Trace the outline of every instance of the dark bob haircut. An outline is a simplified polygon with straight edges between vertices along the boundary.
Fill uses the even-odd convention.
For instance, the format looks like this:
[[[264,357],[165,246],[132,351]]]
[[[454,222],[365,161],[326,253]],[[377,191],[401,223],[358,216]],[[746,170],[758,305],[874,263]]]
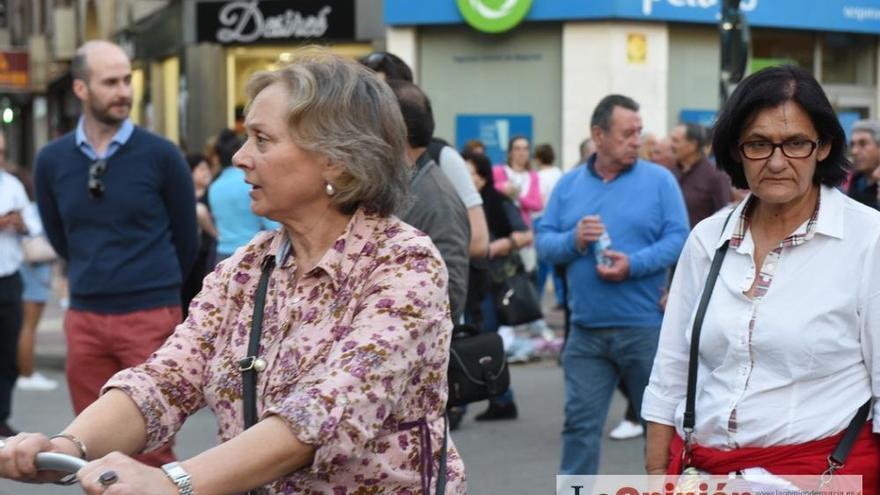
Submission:
[[[717,162],[729,175],[735,188],[748,188],[739,150],[739,139],[744,129],[751,124],[757,113],[765,109],[777,107],[789,101],[797,103],[809,116],[821,142],[831,144],[830,153],[826,159],[818,162],[813,179],[814,184],[837,186],[844,180],[851,165],[846,156],[846,137],[832,106],[819,83],[807,70],[791,66],[779,66],[764,69],[751,75],[741,82],[722,109],[714,126],[712,143]]]

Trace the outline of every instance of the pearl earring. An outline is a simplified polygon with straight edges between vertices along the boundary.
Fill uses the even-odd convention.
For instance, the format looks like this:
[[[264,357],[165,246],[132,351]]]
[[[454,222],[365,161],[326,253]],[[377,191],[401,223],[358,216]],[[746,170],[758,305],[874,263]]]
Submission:
[[[325,186],[325,191],[328,196],[333,196],[336,192],[334,187],[331,183],[327,182]]]

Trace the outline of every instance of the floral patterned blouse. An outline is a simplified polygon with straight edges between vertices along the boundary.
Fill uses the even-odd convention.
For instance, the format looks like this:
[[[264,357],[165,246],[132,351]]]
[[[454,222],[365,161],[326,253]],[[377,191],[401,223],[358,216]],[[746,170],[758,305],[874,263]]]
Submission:
[[[269,367],[257,376],[258,417],[276,415],[285,420],[300,440],[317,448],[313,464],[261,488],[260,494],[418,494],[434,492],[444,433],[444,413],[447,394],[447,367],[451,332],[446,269],[430,238],[396,218],[381,218],[358,209],[341,235],[316,266],[297,281],[295,254],[284,256],[272,272],[268,288],[259,354]],[[243,432],[241,373],[236,363],[246,355],[256,289],[265,255],[281,256],[287,240],[283,230],[259,234],[205,278],[203,290],[192,302],[188,318],[145,364],[117,373],[104,387],[124,390],[137,404],[147,423],[147,450],[160,447],[172,437],[188,416],[207,405],[218,418],[220,443]],[[464,465],[450,437],[448,439],[447,494],[466,493]]]

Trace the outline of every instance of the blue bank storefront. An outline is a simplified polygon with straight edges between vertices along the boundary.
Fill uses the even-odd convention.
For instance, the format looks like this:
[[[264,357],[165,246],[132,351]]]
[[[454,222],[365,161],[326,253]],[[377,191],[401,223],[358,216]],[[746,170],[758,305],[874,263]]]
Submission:
[[[530,121],[528,132],[535,143],[548,142],[557,148],[561,166],[568,167],[576,161],[578,143],[588,135],[588,120],[594,106],[605,95],[613,92],[630,95],[640,102],[646,131],[665,135],[679,120],[709,119],[717,108],[720,61],[718,27],[721,0],[533,0],[522,22],[501,33],[483,33],[466,23],[461,8],[472,8],[496,14],[525,0],[383,0],[387,48],[412,64],[419,82],[433,99],[438,133],[453,142],[472,137],[492,137],[500,143],[511,129]],[[844,121],[878,116],[878,35],[880,31],[880,0],[741,0],[741,7],[751,28],[749,71],[780,63],[792,63],[812,71],[823,84]]]

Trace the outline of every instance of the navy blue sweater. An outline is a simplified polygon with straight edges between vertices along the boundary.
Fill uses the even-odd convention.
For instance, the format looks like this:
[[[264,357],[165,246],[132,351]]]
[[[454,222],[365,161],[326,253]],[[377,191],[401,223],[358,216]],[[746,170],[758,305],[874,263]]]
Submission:
[[[88,191],[88,171],[91,161],[77,148],[73,131],[42,148],[35,161],[35,186],[37,203],[47,236],[58,254],[68,261],[71,308],[102,313],[122,313],[180,304],[180,286],[195,260],[198,246],[193,181],[179,150],[170,142],[137,126],[129,140],[108,159],[103,179],[105,190],[101,198],[91,198]]]

